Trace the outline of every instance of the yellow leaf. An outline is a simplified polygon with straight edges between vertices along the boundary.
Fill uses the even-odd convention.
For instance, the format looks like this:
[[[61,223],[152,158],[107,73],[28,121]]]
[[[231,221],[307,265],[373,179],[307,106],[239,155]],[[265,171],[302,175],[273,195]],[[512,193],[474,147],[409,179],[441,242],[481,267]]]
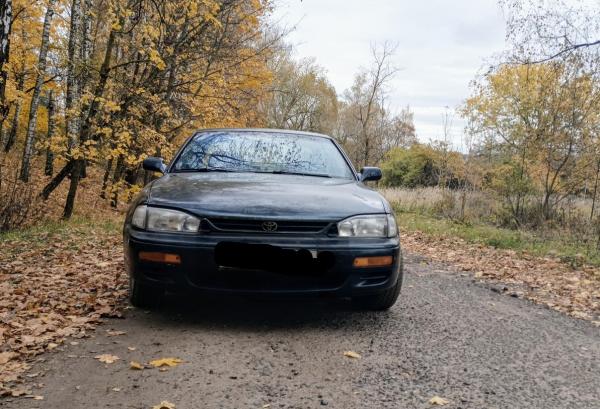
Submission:
[[[429,404],[433,405],[437,405],[441,406],[445,405],[449,403],[449,401],[445,399],[438,396],[434,396],[429,400]]]
[[[358,359],[362,358],[361,357],[361,355],[353,351],[345,351],[343,355],[349,358]]]
[[[145,368],[139,363],[135,361],[131,361],[130,364],[130,369],[139,370],[141,370]]]
[[[167,401],[162,401],[159,405],[155,405],[152,409],[175,409],[176,405]]]
[[[154,366],[155,367],[159,367],[166,366],[173,367],[182,362],[184,362],[180,359],[176,358],[163,358],[151,361],[150,360],[150,365]]]
[[[114,355],[108,354],[101,354],[103,355],[99,355],[95,356],[95,359],[97,359],[101,362],[108,364],[111,364],[119,360],[119,357]]]

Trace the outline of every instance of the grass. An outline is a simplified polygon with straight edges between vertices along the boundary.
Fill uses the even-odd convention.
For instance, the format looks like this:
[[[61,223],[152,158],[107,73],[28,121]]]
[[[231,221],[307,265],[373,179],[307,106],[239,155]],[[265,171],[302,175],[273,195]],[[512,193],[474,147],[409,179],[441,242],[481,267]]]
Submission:
[[[11,242],[27,243],[28,249],[47,246],[49,238],[64,238],[69,237],[73,239],[67,242],[71,242],[75,248],[79,244],[78,241],[94,240],[97,231],[105,235],[119,234],[122,227],[122,221],[120,217],[108,218],[110,217],[93,217],[75,216],[69,220],[48,221],[37,224],[29,228],[0,233],[0,247]]]
[[[521,252],[525,252],[538,256],[556,256],[575,267],[579,266],[584,263],[600,267],[600,254],[593,243],[584,243],[567,234],[544,235],[529,231],[513,230],[496,227],[488,224],[462,223],[443,218],[438,218],[427,213],[413,212],[398,210],[396,214],[401,231],[419,231],[435,237],[458,237],[469,243],[481,244],[501,249],[509,249]]]

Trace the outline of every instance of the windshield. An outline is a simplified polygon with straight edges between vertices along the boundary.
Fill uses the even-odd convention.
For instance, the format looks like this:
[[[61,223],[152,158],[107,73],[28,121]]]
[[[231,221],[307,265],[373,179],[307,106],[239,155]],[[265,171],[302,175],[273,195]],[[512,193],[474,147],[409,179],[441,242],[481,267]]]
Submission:
[[[250,132],[223,131],[196,134],[186,146],[172,168],[174,172],[195,171],[220,171],[297,174],[312,176],[339,178],[355,178],[342,154],[330,139],[317,136],[269,132]]]

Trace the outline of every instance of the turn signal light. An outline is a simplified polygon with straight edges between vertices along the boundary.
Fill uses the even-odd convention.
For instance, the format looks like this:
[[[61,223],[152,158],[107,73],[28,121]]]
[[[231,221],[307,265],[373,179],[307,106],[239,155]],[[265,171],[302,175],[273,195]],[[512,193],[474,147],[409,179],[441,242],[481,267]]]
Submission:
[[[375,257],[359,257],[355,258],[353,263],[354,267],[358,268],[371,267],[381,267],[388,266],[392,265],[393,261],[393,256],[377,256]]]
[[[139,259],[145,261],[170,264],[181,264],[181,259],[179,255],[175,254],[164,253],[158,252],[145,252],[141,251],[143,252],[139,252]]]

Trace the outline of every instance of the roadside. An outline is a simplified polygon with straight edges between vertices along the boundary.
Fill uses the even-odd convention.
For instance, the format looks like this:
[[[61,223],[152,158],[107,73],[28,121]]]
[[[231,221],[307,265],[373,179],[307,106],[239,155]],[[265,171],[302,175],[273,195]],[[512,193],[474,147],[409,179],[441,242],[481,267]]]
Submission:
[[[51,223],[20,232],[0,235],[0,325],[0,394],[11,396],[36,396],[35,385],[40,374],[38,368],[45,356],[39,354],[78,345],[81,339],[100,335],[91,331],[107,317],[120,317],[125,311],[126,278],[123,269],[119,219],[100,218],[93,220],[79,218],[67,223]],[[428,279],[438,280],[437,276],[453,275],[466,286],[458,291],[466,293],[472,290],[471,279],[498,293],[505,293],[516,298],[526,298],[572,316],[599,324],[598,303],[600,299],[598,269],[590,267],[573,268],[556,258],[534,256],[510,250],[499,250],[480,244],[474,244],[450,235],[444,236],[412,230],[399,214],[404,249],[411,261],[408,267],[409,276],[416,271],[426,271]],[[472,307],[453,311],[458,316],[470,316]],[[409,281],[404,290],[404,297],[412,297],[413,285]],[[438,302],[443,293],[437,291],[431,302]],[[109,325],[119,327],[117,321],[110,321]],[[138,311],[129,316],[140,317]],[[519,303],[522,308],[532,308]]]
[[[9,233],[0,236],[0,345],[0,395],[28,395],[31,391],[21,383],[30,378],[21,376],[31,368],[32,358],[41,353],[55,349],[68,337],[77,339],[87,337],[103,317],[119,317],[126,289],[118,222],[107,219],[92,220],[78,218],[67,223],[51,222],[21,232]]]
[[[583,263],[580,259],[577,263],[553,254],[552,243],[547,243],[545,249],[532,243],[515,243],[510,247],[510,238],[522,233],[507,231],[489,226],[467,226],[414,213],[401,213],[397,214],[403,240],[403,245],[406,250],[431,260],[452,265],[457,272],[470,272],[476,279],[494,284],[491,288],[495,291],[508,294],[514,297],[523,297],[577,318],[592,321],[596,326],[600,326],[600,267]],[[492,244],[509,249],[492,247]]]
[[[600,331],[587,322],[574,319],[523,300],[497,294],[471,279],[447,270],[444,265],[408,254],[406,264],[408,274],[399,303],[386,313],[356,312],[345,303],[325,299],[278,302],[271,300],[224,298],[169,297],[161,310],[149,312],[128,308],[123,320],[102,320],[105,324],[84,340],[70,338],[36,363],[30,392],[39,400],[7,397],[1,404],[6,408],[122,408],[149,409],[162,402],[177,409],[202,408],[433,408],[442,403],[444,408],[596,408],[600,390],[597,375],[600,370]],[[358,354],[359,358],[344,356],[349,350]]]

